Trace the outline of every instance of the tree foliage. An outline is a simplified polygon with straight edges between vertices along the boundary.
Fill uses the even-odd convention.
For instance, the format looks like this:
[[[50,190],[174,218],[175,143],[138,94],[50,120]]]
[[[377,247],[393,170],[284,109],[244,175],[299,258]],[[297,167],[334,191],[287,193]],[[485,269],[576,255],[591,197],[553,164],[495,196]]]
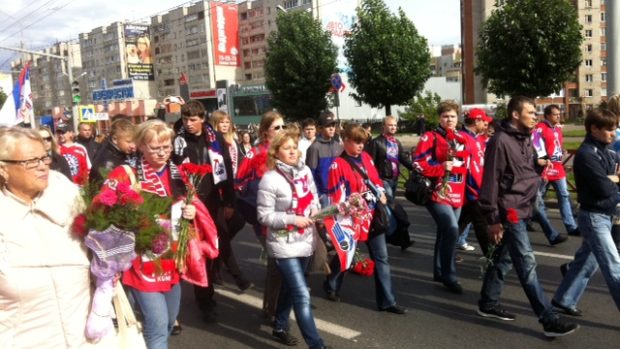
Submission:
[[[3,91],[0,90],[0,109],[1,109],[5,102],[7,98],[7,94]]]
[[[337,51],[331,40],[329,32],[323,30],[320,22],[305,12],[292,12],[279,14],[276,20],[277,30],[272,33],[268,39],[268,48],[266,56],[265,69],[266,85],[273,95],[273,105],[289,119],[300,120],[309,117],[318,117],[319,113],[327,107],[326,94],[330,87],[330,75],[337,71],[336,59]]]
[[[567,0],[505,0],[491,15],[482,26],[478,43],[476,73],[480,74],[489,91],[500,96],[513,95],[523,95],[531,97],[546,96],[559,91],[565,82],[569,80],[582,61],[580,48],[583,38],[575,7]]]
[[[399,15],[391,14],[383,0],[364,0],[361,6],[357,10],[358,21],[353,26],[351,34],[346,38],[344,53],[351,69],[348,74],[351,85],[357,90],[356,99],[369,104],[374,107],[386,107],[386,114],[391,114],[390,106],[404,104],[418,92],[422,90],[425,82],[431,75],[430,62],[431,58],[426,39],[418,33],[413,22],[407,18],[403,10],[399,9]]]
[[[434,129],[438,124],[437,108],[442,98],[436,93],[427,90],[423,93],[419,92],[412,98],[408,102],[404,112],[400,113],[400,118],[411,122],[416,121],[419,115],[424,115],[427,129]]]

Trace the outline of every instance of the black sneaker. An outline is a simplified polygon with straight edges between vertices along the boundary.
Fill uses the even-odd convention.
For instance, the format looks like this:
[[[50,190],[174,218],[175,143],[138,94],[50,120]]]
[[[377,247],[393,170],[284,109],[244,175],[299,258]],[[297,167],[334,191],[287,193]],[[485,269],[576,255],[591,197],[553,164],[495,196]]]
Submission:
[[[568,270],[568,263],[563,263],[565,264],[560,265],[560,270],[562,277],[566,277],[565,276]]]
[[[582,311],[579,309],[575,307],[573,308],[564,306],[552,299],[551,303],[553,307],[554,307],[563,313],[572,316],[582,316]]]
[[[272,332],[272,336],[273,336],[279,341],[284,344],[288,346],[296,346],[298,342],[298,339],[290,335],[287,331],[281,330],[273,330]]]
[[[505,321],[511,321],[515,320],[516,316],[515,314],[510,313],[503,308],[498,304],[488,308],[479,307],[477,314],[483,317],[499,319]]]
[[[323,288],[325,293],[325,298],[328,300],[335,302],[340,302],[340,298],[335,292],[330,289],[329,284],[327,280],[325,280],[323,284]]]
[[[567,335],[572,333],[578,329],[579,325],[573,323],[567,322],[560,318],[555,318],[557,319],[543,323],[544,333],[545,337],[559,337]]]
[[[568,231],[568,235],[573,236],[580,236],[581,234],[579,228],[573,230],[569,232]]]
[[[554,240],[550,241],[550,245],[554,246],[555,245],[565,242],[568,240],[568,236],[564,234],[559,234]]]

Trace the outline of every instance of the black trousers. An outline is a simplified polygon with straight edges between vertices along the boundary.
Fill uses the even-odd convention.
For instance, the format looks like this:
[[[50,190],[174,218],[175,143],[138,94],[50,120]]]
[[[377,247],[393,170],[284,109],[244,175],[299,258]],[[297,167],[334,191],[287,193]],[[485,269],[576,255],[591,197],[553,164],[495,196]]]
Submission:
[[[459,233],[462,234],[464,230],[469,223],[473,224],[474,231],[479,244],[484,255],[487,256],[489,248],[489,227],[485,218],[482,212],[478,201],[469,201],[463,206],[459,220]]]

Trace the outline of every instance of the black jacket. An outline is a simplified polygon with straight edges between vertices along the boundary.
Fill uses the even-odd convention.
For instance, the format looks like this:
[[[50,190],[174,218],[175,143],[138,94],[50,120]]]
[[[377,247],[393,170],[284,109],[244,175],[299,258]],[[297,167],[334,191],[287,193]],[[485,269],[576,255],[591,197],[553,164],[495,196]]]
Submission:
[[[483,212],[489,224],[496,224],[506,220],[507,209],[515,209],[520,219],[525,219],[530,217],[540,183],[540,177],[534,168],[535,156],[529,132],[521,132],[512,126],[510,121],[505,120],[497,127],[495,135],[488,142],[485,154],[484,175],[479,201]]]
[[[89,182],[101,185],[105,179],[101,174],[102,171],[109,172],[118,166],[128,164],[130,166],[135,159],[130,155],[125,154],[120,150],[108,139],[103,146],[98,152],[93,162],[89,176]]]
[[[57,153],[53,151],[51,151],[52,162],[49,169],[57,171],[61,173],[66,176],[69,180],[73,180],[69,166],[66,160],[62,155]]]
[[[617,162],[617,155],[609,146],[597,140],[590,135],[586,135],[585,140],[577,151],[574,159],[573,168],[577,187],[578,201],[580,204],[580,209],[592,212],[602,213],[610,215],[614,213],[617,202],[618,192],[618,187],[606,176],[615,174],[615,169]]]
[[[217,131],[216,136],[216,140],[221,146],[221,150],[227,175],[227,180],[220,182],[216,187],[214,184],[213,174],[207,174],[202,180],[198,189],[198,195],[209,211],[215,221],[220,207],[234,207],[235,198],[234,187],[234,182],[231,159],[227,144],[221,134]],[[183,131],[175,138],[174,145],[175,149],[171,160],[177,165],[181,165],[187,157],[191,163],[200,165],[205,164],[210,164],[208,149],[212,146],[207,139],[206,129],[200,136],[196,136]]]
[[[101,148],[101,144],[100,144],[96,142],[94,137],[89,139],[85,139],[78,136],[77,136],[75,141],[85,147],[87,151],[89,159],[92,164],[96,158],[98,153]]]
[[[367,145],[366,150],[371,156],[381,179],[395,180],[397,178],[393,178],[392,167],[391,161],[387,157],[387,140],[384,135],[380,135],[375,138]],[[396,138],[396,142],[398,145],[398,159],[401,164],[411,171],[413,168],[411,160],[408,153],[404,150],[400,141]]]

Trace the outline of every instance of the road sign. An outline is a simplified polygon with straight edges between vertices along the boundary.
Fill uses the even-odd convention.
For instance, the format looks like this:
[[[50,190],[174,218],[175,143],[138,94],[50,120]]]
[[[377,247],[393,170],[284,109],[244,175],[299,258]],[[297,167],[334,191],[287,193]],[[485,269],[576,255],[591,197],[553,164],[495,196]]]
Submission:
[[[78,113],[80,121],[81,122],[96,122],[95,108],[94,105],[83,105],[78,107]]]

